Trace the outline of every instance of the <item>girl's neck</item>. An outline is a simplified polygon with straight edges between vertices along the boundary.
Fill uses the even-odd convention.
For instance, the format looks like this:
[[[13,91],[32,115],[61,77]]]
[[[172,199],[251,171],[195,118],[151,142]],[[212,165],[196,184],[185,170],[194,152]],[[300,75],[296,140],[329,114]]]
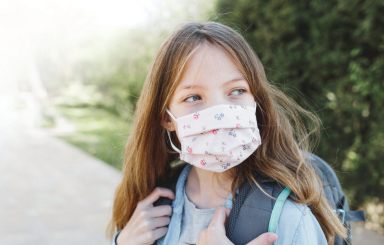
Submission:
[[[227,173],[216,173],[209,171],[204,170],[193,166],[189,172],[185,187],[185,190],[188,197],[196,206],[198,208],[215,208],[223,204],[228,197],[231,192],[231,188],[232,180]]]

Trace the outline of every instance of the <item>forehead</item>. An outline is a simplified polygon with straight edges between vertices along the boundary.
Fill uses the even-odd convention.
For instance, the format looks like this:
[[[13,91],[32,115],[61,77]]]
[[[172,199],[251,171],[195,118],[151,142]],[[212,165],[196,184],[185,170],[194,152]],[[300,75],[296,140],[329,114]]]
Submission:
[[[183,74],[178,85],[178,88],[187,86],[188,85],[198,85],[202,86],[214,83],[218,83],[225,82],[231,79],[237,78],[242,76],[241,72],[237,68],[235,63],[229,54],[220,46],[206,42],[200,45],[189,59],[185,66]]]

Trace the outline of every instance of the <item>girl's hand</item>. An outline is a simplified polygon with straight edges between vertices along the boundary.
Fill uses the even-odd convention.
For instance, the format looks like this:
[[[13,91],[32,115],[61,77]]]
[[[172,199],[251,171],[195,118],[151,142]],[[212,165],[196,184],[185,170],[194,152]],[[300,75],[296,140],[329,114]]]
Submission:
[[[226,218],[229,212],[229,209],[222,207],[218,207],[215,211],[210,223],[207,228],[200,233],[196,245],[233,245],[233,244],[226,236],[225,228],[224,226]]]
[[[225,228],[224,226],[226,218],[229,214],[229,209],[222,207],[216,208],[216,210],[210,223],[208,227],[200,233],[198,241],[196,245],[234,245],[226,236]],[[277,235],[273,233],[269,232],[261,235],[255,239],[246,244],[248,245],[269,245],[277,240]]]
[[[146,198],[139,202],[132,216],[120,233],[117,239],[117,245],[130,245],[134,244],[136,245],[153,244],[156,240],[165,235],[168,229],[166,226],[169,224],[172,211],[172,207],[169,205],[162,205],[154,207],[153,204],[159,197],[167,197],[174,200],[174,194],[171,190],[164,188],[156,187]]]

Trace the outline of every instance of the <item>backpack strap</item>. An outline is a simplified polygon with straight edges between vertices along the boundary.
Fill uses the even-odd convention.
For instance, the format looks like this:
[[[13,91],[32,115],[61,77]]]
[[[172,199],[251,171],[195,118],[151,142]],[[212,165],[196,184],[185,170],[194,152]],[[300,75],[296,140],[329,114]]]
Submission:
[[[362,222],[366,221],[365,216],[365,212],[361,210],[349,210],[347,211],[341,208],[337,209],[332,210],[338,215],[338,216],[341,222],[344,224],[347,222]]]
[[[273,208],[272,211],[269,223],[268,230],[270,232],[276,232],[279,219],[283,209],[283,206],[288,197],[291,192],[291,190],[287,187],[285,187],[281,192],[277,198],[277,199]],[[273,242],[272,245],[274,244]]]
[[[226,236],[231,240],[232,240],[233,234],[235,231],[236,222],[237,220],[242,207],[246,199],[251,191],[251,186],[246,183],[245,183],[239,188],[239,192],[238,194],[233,201],[235,203],[233,203],[231,211],[226,223],[225,224]]]
[[[169,189],[174,193],[176,193],[176,184],[179,176],[185,165],[185,163],[181,163],[176,166],[170,168],[168,175],[162,178],[157,180],[156,186],[163,187]],[[165,205],[172,205],[172,199],[170,199],[166,197],[160,197],[158,200],[153,203],[154,206]]]
[[[366,221],[365,216],[365,212],[362,210],[347,210],[349,211],[345,211],[345,221],[355,222],[362,221]]]
[[[258,184],[245,182],[240,186],[239,191],[233,200],[233,206],[225,225],[226,235],[231,242],[236,245],[245,244],[264,233],[267,232],[269,223],[274,205],[279,195],[285,187],[275,180],[255,173],[255,178]]]

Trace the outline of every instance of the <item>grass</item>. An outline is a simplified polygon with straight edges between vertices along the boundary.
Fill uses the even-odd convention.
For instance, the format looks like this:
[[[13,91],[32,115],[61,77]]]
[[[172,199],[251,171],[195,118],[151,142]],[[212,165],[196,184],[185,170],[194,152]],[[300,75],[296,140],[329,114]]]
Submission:
[[[113,114],[103,109],[91,107],[72,107],[60,106],[56,108],[67,120],[75,126],[76,130],[74,133],[57,136],[98,158],[115,167],[120,170],[122,166],[124,148],[128,135],[130,127],[128,122]]]

